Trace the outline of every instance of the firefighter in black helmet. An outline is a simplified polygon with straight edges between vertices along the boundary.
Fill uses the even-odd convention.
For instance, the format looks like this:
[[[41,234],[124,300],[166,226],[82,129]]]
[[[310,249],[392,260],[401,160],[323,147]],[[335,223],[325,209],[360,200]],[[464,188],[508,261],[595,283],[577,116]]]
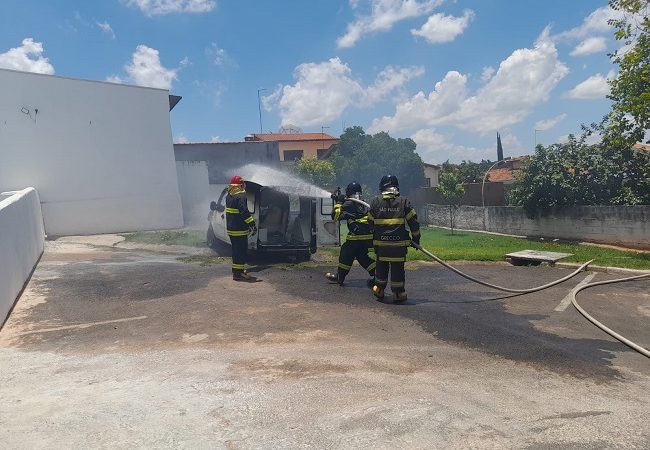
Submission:
[[[388,282],[388,276],[390,271],[391,288],[395,302],[404,302],[408,299],[405,290],[405,271],[404,264],[406,260],[407,250],[412,241],[419,244],[420,234],[416,212],[406,198],[400,196],[398,179],[393,175],[385,175],[380,182],[380,195],[371,202],[368,216],[370,221],[374,226],[374,236],[373,243],[377,259],[375,283],[373,293],[377,298],[382,299]],[[406,227],[407,223],[410,231],[410,237]]]
[[[373,230],[368,221],[367,207],[348,199],[353,198],[359,199],[362,192],[361,186],[355,181],[347,185],[345,197],[340,194],[340,190],[331,195],[335,203],[332,214],[333,220],[347,220],[348,232],[345,243],[341,246],[337,273],[326,273],[326,278],[331,282],[342,285],[356,258],[362,267],[367,270],[371,278],[367,281],[370,288],[374,285],[375,267],[375,261],[367,254],[372,250]]]

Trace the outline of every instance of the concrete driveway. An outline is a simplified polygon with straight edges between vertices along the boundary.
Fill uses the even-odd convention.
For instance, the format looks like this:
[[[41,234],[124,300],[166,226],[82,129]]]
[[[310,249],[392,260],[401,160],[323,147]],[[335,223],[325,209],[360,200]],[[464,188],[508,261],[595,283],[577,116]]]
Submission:
[[[496,448],[648,448],[650,444],[650,361],[602,333],[561,300],[587,273],[544,292],[508,298],[460,278],[435,264],[416,264],[407,271],[408,305],[399,306],[373,301],[361,270],[352,270],[347,287],[325,284],[322,274],[327,268],[309,264],[298,267],[284,264],[257,267],[262,283],[240,284],[231,281],[228,260],[205,267],[172,254],[49,241],[48,248],[0,336],[0,447],[16,449],[53,448]],[[578,297],[584,307],[617,331],[645,346],[650,346],[650,297],[648,280],[589,289]],[[500,284],[527,287],[565,276],[567,269],[466,263],[463,270]],[[597,273],[593,281],[621,276]]]

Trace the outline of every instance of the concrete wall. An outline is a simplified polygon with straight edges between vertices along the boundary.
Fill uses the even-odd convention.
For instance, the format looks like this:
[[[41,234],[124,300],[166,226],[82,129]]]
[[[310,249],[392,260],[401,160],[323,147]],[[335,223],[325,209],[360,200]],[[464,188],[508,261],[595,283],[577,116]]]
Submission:
[[[248,142],[174,144],[175,161],[207,161],[210,184],[227,184],[233,170],[249,164],[258,164],[270,167],[278,168],[280,163],[279,146],[277,142],[258,142],[252,141]]]
[[[38,193],[32,187],[15,193],[4,193],[0,195],[0,325],[4,322],[15,301],[43,251],[44,241],[44,230]]]
[[[181,199],[185,226],[190,227],[197,227],[203,229],[207,229],[208,223],[207,219],[210,201],[214,199],[210,192],[210,187],[208,173],[208,167],[206,161],[177,161],[176,164],[179,188]]]
[[[650,206],[574,206],[569,208],[555,209],[544,215],[538,214],[534,219],[529,219],[521,207],[485,207],[461,206],[455,212],[455,226],[463,229],[480,230],[525,236],[534,236],[611,244],[643,249],[650,249]],[[427,222],[432,225],[449,226],[449,214],[448,207],[444,205],[426,205]]]
[[[51,235],[64,235],[174,228],[183,226],[170,125],[168,91],[5,70],[0,70],[0,190],[12,190],[27,185],[37,188],[41,200],[46,232]]]

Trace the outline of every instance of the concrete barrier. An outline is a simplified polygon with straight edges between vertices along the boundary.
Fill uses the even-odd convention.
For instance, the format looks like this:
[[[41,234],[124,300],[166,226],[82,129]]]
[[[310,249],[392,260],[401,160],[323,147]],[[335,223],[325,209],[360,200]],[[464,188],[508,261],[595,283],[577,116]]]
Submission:
[[[650,249],[650,205],[639,205],[637,206],[575,206],[564,208],[555,208],[528,219],[522,207],[487,207],[461,206],[456,210],[454,224],[458,229],[479,230],[523,236],[530,236],[610,244],[642,249]],[[449,208],[444,205],[426,205],[427,224],[449,227]]]
[[[38,192],[33,188],[28,188],[20,191],[0,193],[0,324],[4,322],[7,316],[43,251],[45,236]]]

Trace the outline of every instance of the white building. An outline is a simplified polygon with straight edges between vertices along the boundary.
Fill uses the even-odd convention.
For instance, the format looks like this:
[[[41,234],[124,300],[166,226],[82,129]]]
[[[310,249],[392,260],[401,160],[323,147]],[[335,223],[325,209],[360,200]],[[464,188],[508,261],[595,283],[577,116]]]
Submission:
[[[177,228],[183,226],[183,221],[170,124],[170,98],[167,90],[138,87],[102,82],[80,80],[0,69],[0,192],[35,187],[40,197],[46,233],[50,235],[66,235]]]
[[[425,182],[424,187],[436,187],[439,183],[439,175],[442,168],[438,165],[427,163],[423,163],[424,168]]]

